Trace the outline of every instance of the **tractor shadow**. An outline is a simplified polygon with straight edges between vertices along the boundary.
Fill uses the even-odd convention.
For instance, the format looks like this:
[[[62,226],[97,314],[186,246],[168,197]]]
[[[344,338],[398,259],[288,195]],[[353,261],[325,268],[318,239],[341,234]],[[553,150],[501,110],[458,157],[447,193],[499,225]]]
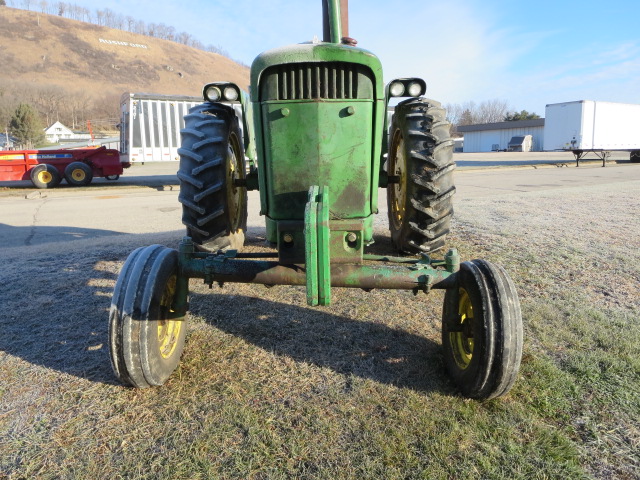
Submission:
[[[3,334],[0,338],[0,352],[19,358],[31,364],[92,381],[104,383],[115,383],[111,370],[108,354],[108,311],[111,285],[115,282],[116,275],[110,272],[95,270],[96,266],[70,255],[64,265],[53,259],[47,259],[35,256],[21,264],[21,274],[14,278],[9,289],[5,289],[3,301],[6,310],[0,322]]]
[[[394,316],[393,309],[384,296],[377,296],[355,289],[341,289],[332,305],[327,307],[310,307],[298,304],[305,299],[305,288],[278,286],[268,290],[261,286],[226,285],[221,291],[216,286],[210,295],[204,286],[194,288],[192,279],[190,299],[190,314],[204,319],[206,323],[226,333],[243,339],[259,348],[296,361],[330,369],[342,375],[351,375],[398,387],[423,392],[455,392],[446,375],[439,341],[433,341],[433,329],[424,335],[413,333],[395,325],[405,322],[388,321]],[[381,230],[374,235],[374,243],[366,249],[366,253],[395,256],[400,254],[394,251],[388,232]],[[268,249],[260,235],[255,230],[247,236],[247,246]],[[374,315],[353,315],[364,303],[373,305]],[[416,304],[415,309],[409,308],[404,313],[411,311],[419,323],[430,322],[416,312],[422,307]],[[389,292],[391,296],[402,295],[398,292]],[[395,320],[402,320],[396,314]]]
[[[16,359],[63,374],[107,385],[120,385],[112,372],[109,356],[108,314],[113,288],[123,261],[136,246],[161,243],[176,249],[178,235],[170,232],[161,236],[128,235],[96,245],[90,240],[11,249],[13,254],[2,255],[3,268],[0,277],[4,287],[0,299],[5,312],[0,321],[0,360],[20,366]],[[222,331],[239,337],[262,349],[303,362],[331,369],[343,375],[352,375],[382,383],[424,392],[452,390],[445,374],[439,342],[385,323],[383,313],[374,318],[349,314],[349,302],[363,304],[358,291],[328,307],[315,308],[290,304],[273,298],[272,292],[261,286],[230,285],[219,293],[204,294],[203,286],[194,290],[192,282],[189,314],[203,318],[210,325]],[[296,303],[305,296],[304,289],[286,290],[293,287],[275,287]],[[248,240],[254,247],[265,244],[261,235],[252,235]],[[382,237],[377,245],[388,253]],[[381,311],[387,307],[383,299],[378,299]],[[33,375],[40,376],[43,372],[34,371]],[[262,298],[256,298],[257,288]]]
[[[164,243],[173,248],[178,244],[166,241],[172,237],[179,238],[178,232],[168,232],[163,234],[111,236],[101,240],[89,239],[8,249],[0,255],[0,281],[3,285],[0,300],[4,312],[0,319],[0,362],[22,370],[18,359],[35,366],[98,383],[117,385],[117,380],[112,371],[109,358],[108,315],[113,289],[122,264],[130,252],[138,246],[153,243]],[[33,378],[41,377],[46,370],[33,370]]]
[[[205,319],[208,324],[224,332],[241,338],[257,347],[277,355],[288,357],[296,361],[330,369],[342,375],[355,376],[398,387],[423,392],[453,392],[445,374],[440,344],[420,335],[372,321],[358,320],[328,312],[312,307],[307,308],[258,298],[224,294],[192,294],[190,298],[191,313]]]
[[[0,223],[0,243],[4,248],[8,248],[47,244],[45,243],[68,242],[80,240],[96,239],[104,237],[123,235],[123,233],[111,230],[62,226],[14,226],[3,223]]]

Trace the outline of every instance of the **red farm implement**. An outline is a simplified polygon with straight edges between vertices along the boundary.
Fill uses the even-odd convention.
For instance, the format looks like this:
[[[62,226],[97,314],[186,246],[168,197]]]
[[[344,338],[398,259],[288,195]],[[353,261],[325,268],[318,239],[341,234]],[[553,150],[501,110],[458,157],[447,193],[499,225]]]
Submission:
[[[123,172],[123,168],[127,168],[130,164],[120,163],[120,156],[117,150],[101,147],[95,148],[47,150],[0,151],[0,181],[13,181],[30,180],[38,188],[52,188],[57,186],[63,178],[72,186],[85,186],[91,183],[93,177],[104,177],[109,180],[117,180]]]

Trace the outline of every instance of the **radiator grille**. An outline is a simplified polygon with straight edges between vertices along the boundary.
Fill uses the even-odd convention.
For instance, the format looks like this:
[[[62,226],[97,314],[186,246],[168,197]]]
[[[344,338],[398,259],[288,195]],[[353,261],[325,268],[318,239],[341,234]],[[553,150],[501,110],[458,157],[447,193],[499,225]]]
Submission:
[[[334,62],[324,63],[307,63],[289,64],[270,67],[264,74],[261,89],[261,100],[295,100],[372,98],[372,82],[368,73],[367,69],[357,64]]]

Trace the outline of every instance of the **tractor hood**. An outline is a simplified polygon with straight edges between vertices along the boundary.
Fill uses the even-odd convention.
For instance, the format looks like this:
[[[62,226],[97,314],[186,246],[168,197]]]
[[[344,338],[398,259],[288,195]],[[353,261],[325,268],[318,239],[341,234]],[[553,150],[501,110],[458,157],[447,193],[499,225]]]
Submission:
[[[264,52],[255,59],[251,67],[251,85],[255,86],[260,85],[261,76],[269,67],[288,64],[326,62],[341,62],[366,66],[371,72],[375,80],[375,100],[384,100],[384,88],[381,62],[373,53],[360,48],[328,43],[306,43],[277,48]],[[251,102],[260,102],[260,90],[252,87],[251,96]]]

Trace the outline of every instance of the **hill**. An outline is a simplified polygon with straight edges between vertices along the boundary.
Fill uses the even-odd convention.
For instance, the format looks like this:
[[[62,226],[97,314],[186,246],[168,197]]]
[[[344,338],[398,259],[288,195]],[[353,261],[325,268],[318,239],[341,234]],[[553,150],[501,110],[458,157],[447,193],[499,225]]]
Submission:
[[[124,92],[141,92],[200,96],[204,83],[220,80],[234,81],[246,89],[249,82],[249,69],[221,55],[196,49],[177,43],[51,15],[0,6],[0,64],[3,70],[0,82],[0,96],[20,97],[33,97],[35,90],[81,95],[94,104],[106,101],[111,103]]]

